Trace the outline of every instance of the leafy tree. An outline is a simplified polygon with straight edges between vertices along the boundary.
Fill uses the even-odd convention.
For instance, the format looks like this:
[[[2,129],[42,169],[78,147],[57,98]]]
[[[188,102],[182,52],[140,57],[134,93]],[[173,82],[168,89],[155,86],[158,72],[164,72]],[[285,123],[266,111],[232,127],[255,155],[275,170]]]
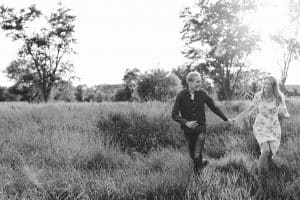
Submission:
[[[7,99],[7,88],[5,87],[0,86],[0,101],[6,101]]]
[[[293,90],[293,96],[298,96],[298,91],[295,87]]]
[[[115,101],[130,101],[132,96],[132,90],[127,86],[124,87],[126,88],[122,88],[118,89],[115,95]]]
[[[154,69],[149,72],[146,72],[140,75],[137,83],[137,87],[135,88],[136,92],[140,99],[146,101],[150,100],[154,100],[165,101],[175,96],[177,91],[181,89],[181,82],[179,78],[174,74],[172,75],[168,73],[168,72],[161,69]]]
[[[81,102],[83,101],[83,94],[87,87],[86,85],[78,85],[75,89],[75,94],[74,92],[75,98],[75,100]]]
[[[134,69],[126,69],[123,79],[124,84],[123,88],[118,89],[115,95],[115,101],[131,101],[132,99],[132,95],[137,84],[138,79],[140,74],[140,70],[136,68],[132,68]]]
[[[40,92],[38,89],[36,83],[35,85],[35,80],[32,74],[30,74],[28,70],[26,65],[26,61],[22,59],[18,59],[11,62],[5,71],[7,75],[8,79],[15,80],[16,82],[13,86],[9,88],[10,93],[14,94],[15,95],[19,95],[21,101],[25,101],[29,102],[38,101],[40,100]]]
[[[259,40],[259,36],[255,33],[251,32],[247,26],[243,22],[243,16],[250,12],[254,11],[256,7],[254,1],[219,0],[217,1],[202,0],[197,3],[196,7],[187,7],[182,11],[180,16],[183,20],[184,24],[182,31],[182,38],[185,42],[185,48],[183,53],[190,61],[187,65],[203,74],[207,74],[214,80],[214,84],[219,88],[218,95],[219,99],[231,99],[233,92],[236,88],[240,73],[245,66],[245,63],[249,54],[253,51],[258,48],[257,43]]]
[[[136,68],[132,68],[134,69],[126,69],[125,74],[123,77],[123,80],[125,84],[125,86],[132,90],[133,90],[134,86],[135,87],[138,80],[139,74],[140,74],[140,70]]]
[[[168,74],[168,75],[160,80],[155,87],[155,99],[162,101],[166,101],[169,99],[171,99],[176,96],[177,92],[182,89],[181,85],[181,81],[177,75],[173,74]]]
[[[172,69],[172,73],[176,74],[179,78],[181,81],[182,86],[186,88],[187,87],[186,78],[187,74],[192,71],[194,70],[190,67],[192,66],[179,66],[176,68]]]
[[[85,89],[83,93],[83,100],[85,101],[92,102],[90,101],[95,101],[96,94],[96,90],[92,87],[89,87]]]
[[[19,41],[22,45],[18,52],[18,60],[16,61],[17,65],[11,65],[7,68],[6,73],[11,79],[16,81],[18,87],[23,87],[24,84],[27,89],[30,85],[30,89],[38,89],[38,93],[42,101],[48,101],[53,87],[55,83],[61,80],[73,71],[73,65],[65,59],[66,55],[74,53],[72,46],[75,42],[73,35],[74,31],[74,27],[75,16],[70,14],[70,9],[64,8],[61,4],[56,11],[50,14],[50,16],[46,16],[33,5],[27,8],[16,11],[12,8],[4,7],[3,4],[0,8],[0,27],[8,34],[6,35],[15,41]],[[39,20],[44,20],[45,22],[43,27],[37,32],[32,31],[32,26],[29,25]]]
[[[96,102],[100,102],[104,101],[105,95],[101,90],[96,90],[95,93],[95,100]]]
[[[91,87],[85,88],[82,95],[83,95],[83,99],[84,101],[93,102],[100,102],[104,101],[105,97],[106,98],[104,93],[98,88],[100,87],[95,86]]]
[[[52,91],[51,95],[53,100],[59,101],[63,101],[70,102],[75,101],[76,97],[75,96],[75,89],[71,82],[69,81],[61,81],[57,83],[56,83]]]
[[[185,88],[187,88],[186,77],[189,72],[194,71],[198,71],[200,73],[201,77],[201,82],[202,88],[206,89],[209,93],[212,93],[212,88],[213,86],[210,78],[206,75],[202,73],[201,72],[200,68],[198,67],[194,70],[189,66],[180,66],[172,70],[172,74],[173,73],[178,76],[181,81],[182,86]]]
[[[259,90],[262,86],[262,82],[264,77],[271,74],[267,73],[258,69],[251,69],[249,70],[243,70],[240,74],[240,78],[237,82],[237,87],[235,91],[235,98],[239,99],[246,96],[251,95],[251,96],[259,91]]]
[[[95,86],[94,85],[95,90],[100,90],[105,94],[107,94],[112,95],[110,94],[115,94],[118,89],[122,88],[123,85],[121,84],[100,84]]]
[[[284,86],[288,76],[288,72],[292,62],[298,59],[300,54],[300,41],[296,38],[298,37],[290,37],[283,33],[277,33],[276,35],[272,35],[272,40],[276,42],[280,47],[282,51],[282,57],[280,57],[277,61],[278,65],[279,65],[281,73],[281,84]]]
[[[300,38],[299,40],[300,34],[299,35],[300,27],[300,1],[298,0],[290,0],[289,3],[289,22],[283,29],[276,33],[272,35],[271,34],[271,39],[280,47],[281,51],[281,55],[277,61],[278,64],[280,68],[281,74],[281,86],[284,91],[285,89],[285,83],[287,79],[288,75],[288,72],[292,62],[298,59],[299,59],[300,53]]]

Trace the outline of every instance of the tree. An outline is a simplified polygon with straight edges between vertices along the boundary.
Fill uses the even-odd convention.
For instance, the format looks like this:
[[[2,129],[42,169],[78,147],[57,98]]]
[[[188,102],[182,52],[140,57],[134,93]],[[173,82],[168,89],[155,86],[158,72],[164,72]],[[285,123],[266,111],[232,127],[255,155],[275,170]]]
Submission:
[[[51,93],[51,96],[53,100],[59,101],[63,101],[70,102],[75,101],[76,97],[75,96],[75,89],[73,85],[72,86],[72,82],[68,81],[61,81],[57,83],[56,83]]]
[[[135,89],[137,94],[141,100],[147,101],[150,100],[166,101],[167,100],[174,97],[176,95],[177,91],[181,89],[181,82],[179,78],[174,74],[169,74],[168,72],[161,69],[154,69],[149,72],[146,72],[140,75],[138,79],[137,86]]]
[[[104,100],[104,96],[105,96],[103,92],[100,90],[96,90],[95,93],[95,101],[98,102],[102,102]]]
[[[300,41],[299,37],[300,37],[299,31],[300,25],[300,1],[298,0],[290,0],[289,3],[289,23],[280,31],[270,36],[273,41],[280,47],[281,51],[281,56],[277,61],[277,63],[280,69],[281,73],[281,86],[284,91],[285,89],[285,83],[287,79],[288,75],[288,72],[292,62],[298,59],[299,59],[300,53]]]
[[[246,65],[248,55],[253,51],[258,48],[257,42],[259,41],[259,35],[250,31],[248,27],[243,23],[243,16],[255,10],[256,6],[253,1],[220,0],[218,1],[200,0],[195,8],[189,7],[185,8],[181,13],[180,17],[183,19],[184,25],[182,31],[182,38],[185,42],[185,48],[183,51],[184,56],[189,59],[189,63],[187,65],[203,74],[207,74],[214,80],[214,84],[219,88],[218,95],[219,99],[231,99],[233,92],[236,88],[240,73]]]
[[[115,95],[115,96],[114,100],[117,101],[130,101],[132,97],[132,93],[133,93],[132,89],[131,89],[127,86],[124,87],[126,88],[122,88],[118,89]]]
[[[192,71],[193,71],[191,67],[192,66],[179,66],[176,68],[172,69],[172,73],[176,74],[179,77],[181,81],[182,86],[186,88],[187,87],[186,78],[187,74]]]
[[[194,70],[192,70],[191,66],[186,66],[182,65],[184,66],[180,66],[172,70],[172,73],[178,76],[178,77],[181,81],[182,86],[185,88],[187,88],[186,77],[189,72],[194,71],[198,71],[200,73],[201,77],[201,82],[202,88],[206,89],[209,93],[212,93],[212,89],[213,85],[212,84],[212,80],[206,75],[202,73],[201,72],[200,68],[198,67]]]
[[[66,55],[75,53],[72,46],[75,42],[73,35],[74,31],[74,27],[75,16],[69,14],[71,10],[64,7],[60,4],[58,9],[49,16],[46,16],[33,5],[17,12],[12,8],[4,7],[3,4],[0,8],[0,24],[2,29],[6,32],[8,37],[11,37],[14,41],[18,41],[22,43],[22,45],[18,52],[18,56],[17,65],[10,65],[6,71],[8,77],[17,82],[18,86],[23,84],[33,86],[35,86],[30,88],[38,89],[39,96],[42,101],[48,101],[54,84],[67,76],[71,72],[73,72],[73,65],[65,59]],[[38,20],[44,20],[45,22],[43,27],[37,32],[32,31],[30,24]]]
[[[178,91],[182,89],[181,85],[181,81],[177,75],[170,73],[172,74],[169,74],[165,77],[160,80],[155,87],[155,99],[162,101],[166,101],[175,97]]]
[[[85,101],[92,102],[90,101],[95,101],[96,92],[95,92],[94,88],[90,87],[88,88],[86,88],[83,93],[83,100]]]
[[[272,35],[272,40],[276,42],[280,47],[282,51],[282,56],[281,58],[277,60],[277,64],[279,65],[281,73],[281,83],[283,87],[283,89],[288,76],[288,73],[291,63],[299,57],[300,53],[300,41],[295,36],[291,37],[287,36],[287,34],[281,33],[277,33],[276,35]]]
[[[258,69],[251,69],[249,70],[243,70],[240,74],[240,78],[237,82],[237,86],[238,85],[235,91],[235,98],[239,99],[243,97],[252,96],[259,91],[259,90],[262,86],[262,82],[265,76],[270,75],[269,73],[262,71]]]
[[[35,101],[39,101],[40,97],[40,92],[38,89],[36,83],[35,85],[35,80],[32,74],[28,70],[26,65],[26,61],[22,59],[18,59],[11,62],[5,71],[9,79],[17,81],[14,85],[9,88],[10,93],[20,96],[20,100],[23,101],[31,102]]]
[[[7,88],[5,87],[0,86],[0,102],[8,100],[7,99]]]
[[[132,68],[134,69],[126,69],[125,74],[123,77],[123,81],[126,87],[128,87],[128,88],[133,90],[134,86],[135,87],[138,80],[139,74],[140,74],[140,70],[136,68]]]
[[[76,101],[82,102],[84,100],[83,98],[83,94],[87,87],[86,85],[78,85],[75,89],[75,95],[74,93]]]
[[[140,70],[136,68],[132,68],[134,69],[126,69],[123,79],[124,84],[123,88],[118,89],[115,95],[115,101],[131,101],[132,99],[132,95],[137,84],[138,79],[140,74]]]

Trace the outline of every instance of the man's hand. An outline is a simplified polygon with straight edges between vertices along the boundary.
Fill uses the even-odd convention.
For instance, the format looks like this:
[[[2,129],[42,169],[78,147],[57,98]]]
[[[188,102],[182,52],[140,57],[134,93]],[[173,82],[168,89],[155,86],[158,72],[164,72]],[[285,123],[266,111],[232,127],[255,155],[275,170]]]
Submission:
[[[235,123],[237,119],[235,118],[230,118],[226,121],[230,124],[234,124]]]
[[[228,118],[227,123],[232,124],[233,122],[234,121],[230,118]]]
[[[193,129],[195,129],[198,125],[197,121],[188,121],[188,123],[187,121],[185,125],[190,128]]]

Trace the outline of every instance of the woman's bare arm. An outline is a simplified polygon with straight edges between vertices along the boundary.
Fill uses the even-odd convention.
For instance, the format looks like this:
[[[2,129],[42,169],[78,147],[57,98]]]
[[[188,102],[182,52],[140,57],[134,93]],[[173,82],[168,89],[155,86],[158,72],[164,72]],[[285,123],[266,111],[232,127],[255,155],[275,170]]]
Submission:
[[[245,117],[246,116],[250,114],[257,108],[257,104],[252,104],[248,107],[242,112],[232,119],[234,121],[236,121],[240,119]]]

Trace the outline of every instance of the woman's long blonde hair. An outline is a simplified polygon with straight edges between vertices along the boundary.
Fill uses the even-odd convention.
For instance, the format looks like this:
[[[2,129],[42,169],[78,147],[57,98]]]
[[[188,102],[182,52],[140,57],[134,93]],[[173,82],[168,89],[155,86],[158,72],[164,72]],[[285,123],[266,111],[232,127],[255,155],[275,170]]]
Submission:
[[[267,76],[264,78],[264,82],[266,80],[270,80],[272,85],[273,93],[276,99],[276,104],[278,104],[284,101],[284,94],[280,91],[279,84],[277,80],[274,76]],[[265,94],[264,87],[262,87],[262,100],[265,96]]]

